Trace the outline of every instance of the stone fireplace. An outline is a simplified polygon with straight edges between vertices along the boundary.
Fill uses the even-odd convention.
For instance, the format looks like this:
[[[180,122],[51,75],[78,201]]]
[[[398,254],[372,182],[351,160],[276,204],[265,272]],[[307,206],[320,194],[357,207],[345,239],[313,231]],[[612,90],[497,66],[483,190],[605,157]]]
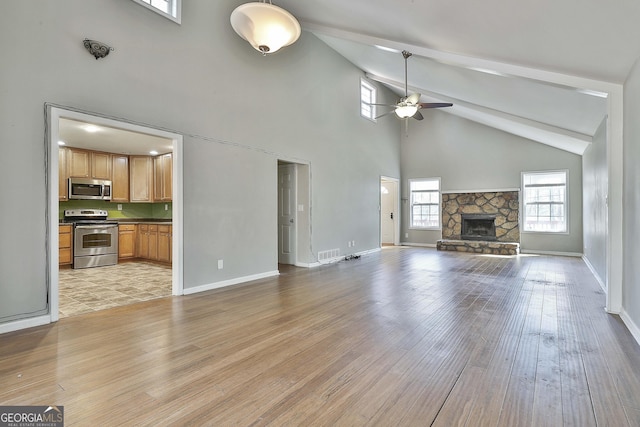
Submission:
[[[437,242],[437,249],[442,250],[450,250],[466,252],[513,255],[519,252],[520,233],[519,228],[519,191],[499,191],[498,192],[446,193],[442,195],[442,239]]]

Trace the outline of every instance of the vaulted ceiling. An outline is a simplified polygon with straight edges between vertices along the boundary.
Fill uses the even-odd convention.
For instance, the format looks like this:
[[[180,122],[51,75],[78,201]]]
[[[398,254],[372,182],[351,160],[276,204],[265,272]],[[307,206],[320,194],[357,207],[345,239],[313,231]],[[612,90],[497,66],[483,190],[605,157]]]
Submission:
[[[404,94],[404,60],[400,52],[405,49],[413,53],[408,63],[408,91],[423,93],[422,102],[454,102],[454,107],[441,110],[581,155],[608,112],[609,88],[622,85],[640,54],[640,2],[633,0],[606,2],[599,0],[521,0],[515,1],[487,0],[482,2],[423,0],[279,0],[276,4],[288,10],[300,20],[304,30],[311,32],[366,73],[369,78],[385,85],[400,96]]]

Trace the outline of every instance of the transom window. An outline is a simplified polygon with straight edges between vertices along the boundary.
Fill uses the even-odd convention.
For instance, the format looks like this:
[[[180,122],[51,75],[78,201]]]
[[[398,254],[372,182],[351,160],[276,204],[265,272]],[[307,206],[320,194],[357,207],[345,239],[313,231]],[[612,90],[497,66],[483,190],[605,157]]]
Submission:
[[[523,223],[523,231],[538,232],[566,233],[568,229],[567,224],[567,171],[554,171],[550,172],[522,172],[524,225]]]
[[[441,226],[440,221],[440,178],[431,178],[427,179],[409,179],[410,199],[410,227],[424,229],[440,229]]]
[[[376,115],[376,106],[371,104],[376,104],[376,88],[370,83],[364,79],[360,78],[361,106],[360,110],[361,116],[373,121],[376,121],[375,117]]]
[[[135,2],[149,9],[154,11],[167,18],[179,23],[181,22],[181,0],[132,0]]]

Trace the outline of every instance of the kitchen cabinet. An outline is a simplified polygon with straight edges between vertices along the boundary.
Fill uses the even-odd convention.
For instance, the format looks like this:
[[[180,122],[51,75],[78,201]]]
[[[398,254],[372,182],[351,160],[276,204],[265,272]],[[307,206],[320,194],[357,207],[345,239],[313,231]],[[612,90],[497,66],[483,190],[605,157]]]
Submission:
[[[118,259],[123,259],[132,258],[136,256],[136,230],[137,226],[134,224],[120,224],[118,228]]]
[[[73,246],[72,225],[59,225],[59,265],[68,265],[72,264],[73,258]]]
[[[69,148],[67,157],[69,177],[91,178],[91,171],[90,152],[85,150],[81,150],[73,148]]]
[[[138,242],[137,255],[139,258],[166,263],[170,263],[172,246],[171,242],[172,236],[172,226],[160,224],[138,224]]]
[[[73,148],[68,148],[67,157],[67,166],[70,177],[75,177],[97,179],[111,180],[111,154],[100,152],[84,150]]]
[[[67,159],[68,149],[64,147],[58,147],[58,169],[59,191],[59,201],[68,201],[68,176]]]
[[[90,153],[91,171],[90,171],[92,179],[97,179],[112,180],[112,175],[111,171],[112,169],[112,156],[110,153],[96,152],[92,151]]]
[[[172,201],[172,153],[167,153],[154,158],[154,175],[155,179],[154,186],[154,201]]]
[[[172,225],[158,225],[158,261],[167,263],[171,263],[172,259]]]
[[[130,202],[153,202],[153,158],[148,156],[130,156],[129,159]]]
[[[112,202],[129,202],[129,159],[128,155],[112,154]]]

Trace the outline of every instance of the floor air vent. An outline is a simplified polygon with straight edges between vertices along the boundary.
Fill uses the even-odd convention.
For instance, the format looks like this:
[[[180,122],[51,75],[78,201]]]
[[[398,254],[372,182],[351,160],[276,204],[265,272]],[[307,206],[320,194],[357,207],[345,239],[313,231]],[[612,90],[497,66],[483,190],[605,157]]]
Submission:
[[[321,262],[327,262],[336,260],[340,258],[340,249],[332,249],[330,250],[322,251],[318,252],[318,261]]]

